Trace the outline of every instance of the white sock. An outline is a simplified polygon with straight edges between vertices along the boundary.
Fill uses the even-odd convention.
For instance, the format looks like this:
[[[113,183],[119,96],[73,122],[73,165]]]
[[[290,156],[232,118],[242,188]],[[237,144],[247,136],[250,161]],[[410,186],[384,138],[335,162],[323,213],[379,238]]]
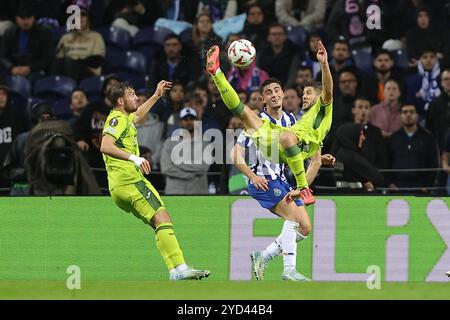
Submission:
[[[265,261],[268,261],[281,254],[282,253],[281,244],[281,236],[280,234],[267,248],[262,251],[262,255]]]
[[[181,272],[187,269],[187,265],[185,264],[181,264],[177,266],[176,265],[175,269],[177,273]]]
[[[292,271],[291,270],[295,269],[296,265],[296,253],[297,245],[296,240],[297,232],[299,225],[297,222],[291,221],[286,220],[283,225],[282,231],[280,236],[281,240],[281,245],[283,253],[284,272]]]

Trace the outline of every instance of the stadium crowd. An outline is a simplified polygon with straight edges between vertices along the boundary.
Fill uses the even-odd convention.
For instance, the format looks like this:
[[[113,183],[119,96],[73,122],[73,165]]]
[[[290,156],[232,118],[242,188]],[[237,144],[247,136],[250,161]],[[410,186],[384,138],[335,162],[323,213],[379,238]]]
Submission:
[[[275,77],[285,85],[284,109],[298,119],[302,116],[302,88],[305,83],[321,79],[320,66],[316,60],[317,42],[322,39],[330,53],[330,66],[335,84],[333,123],[321,153],[332,153],[337,159],[339,165],[317,177],[316,185],[335,186],[337,180],[347,182],[349,187],[360,184],[365,192],[380,190],[395,192],[445,193],[450,191],[450,59],[450,1],[446,0],[203,0],[1,0],[0,5],[0,191],[16,195],[41,194],[98,194],[108,189],[100,147],[104,122],[111,109],[108,92],[115,83],[125,80],[134,86],[141,102],[149,98],[159,80],[173,81],[173,89],[136,125],[142,155],[153,164],[149,180],[165,194],[233,194],[228,182],[238,174],[231,164],[174,164],[170,155],[176,145],[172,138],[183,127],[197,140],[195,121],[201,121],[202,129],[241,130],[243,125],[222,103],[219,92],[204,68],[205,51],[216,43],[222,48],[221,67],[244,102],[259,114],[263,107],[258,86],[269,77]],[[231,42],[240,38],[250,39],[257,49],[257,60],[248,69],[238,69],[228,63],[226,50]],[[82,8],[79,29],[66,31],[66,22],[71,19],[65,8],[74,4]],[[370,20],[376,22],[377,14],[367,16],[366,9],[376,4],[381,12],[380,28],[369,28]],[[238,17],[243,17],[241,28],[236,29]]]

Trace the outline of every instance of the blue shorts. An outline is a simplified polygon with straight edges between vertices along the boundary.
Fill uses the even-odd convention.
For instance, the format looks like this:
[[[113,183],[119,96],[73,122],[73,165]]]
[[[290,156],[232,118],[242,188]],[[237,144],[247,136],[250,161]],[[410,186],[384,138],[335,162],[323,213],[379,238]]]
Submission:
[[[268,184],[269,188],[269,191],[258,190],[253,184],[249,183],[248,186],[249,193],[253,198],[259,202],[262,207],[267,209],[271,209],[276,206],[279,202],[283,200],[284,196],[292,190],[291,186],[287,182],[280,179],[275,180],[269,180]],[[303,202],[299,199],[294,202],[299,206],[303,206]]]

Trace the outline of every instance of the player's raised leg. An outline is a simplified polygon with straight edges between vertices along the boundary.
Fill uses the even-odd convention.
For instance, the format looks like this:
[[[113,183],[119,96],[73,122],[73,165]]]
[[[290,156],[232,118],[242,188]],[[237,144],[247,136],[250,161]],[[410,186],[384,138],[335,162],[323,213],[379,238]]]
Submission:
[[[238,95],[226,78],[225,74],[221,71],[220,67],[219,56],[220,50],[218,46],[212,46],[207,53],[207,57],[206,68],[213,78],[215,83],[218,88],[223,101],[227,107],[232,113],[241,119],[244,123],[246,130],[251,131],[251,130],[256,131],[263,125],[262,121],[255,112],[254,112],[247,106],[241,103]]]

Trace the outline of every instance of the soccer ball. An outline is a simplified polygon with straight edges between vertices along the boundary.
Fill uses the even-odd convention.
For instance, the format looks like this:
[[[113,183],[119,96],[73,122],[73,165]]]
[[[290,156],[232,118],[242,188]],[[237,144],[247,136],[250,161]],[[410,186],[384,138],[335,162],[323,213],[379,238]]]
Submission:
[[[232,42],[228,49],[228,57],[230,61],[234,66],[239,67],[246,67],[250,65],[254,61],[256,54],[256,50],[252,43],[248,40],[244,39],[240,39]]]

